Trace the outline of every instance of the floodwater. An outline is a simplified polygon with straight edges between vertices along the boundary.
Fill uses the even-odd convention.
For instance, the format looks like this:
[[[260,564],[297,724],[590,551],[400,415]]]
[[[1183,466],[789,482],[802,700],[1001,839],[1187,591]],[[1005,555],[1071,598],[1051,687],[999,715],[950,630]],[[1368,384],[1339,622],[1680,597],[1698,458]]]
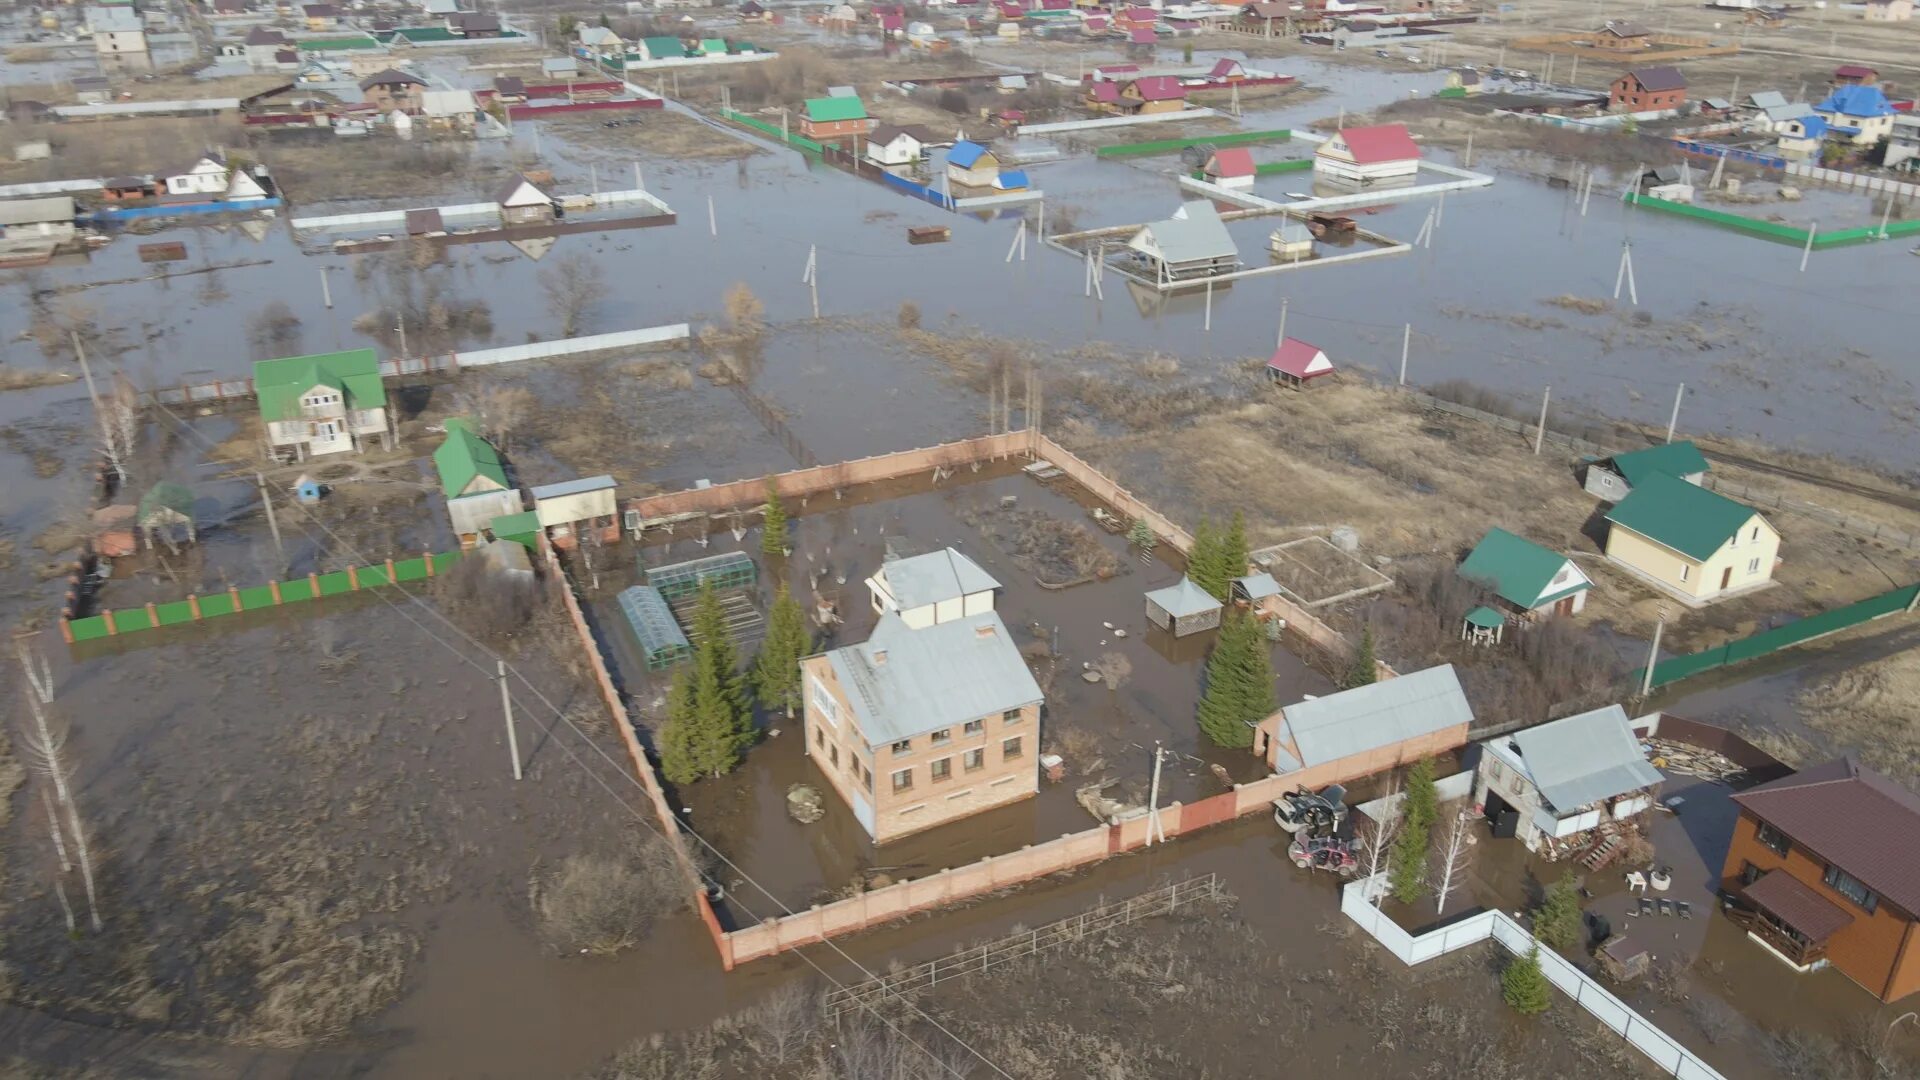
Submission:
[[[1678,381],[1690,386],[1680,429],[1750,436],[1910,469],[1920,463],[1920,443],[1908,437],[1919,377],[1900,305],[1856,283],[1906,281],[1915,265],[1899,243],[1817,252],[1803,275],[1796,250],[1622,208],[1608,196],[1579,218],[1566,191],[1504,173],[1495,188],[1449,198],[1432,249],[1335,268],[1292,272],[1219,290],[1208,313],[1190,297],[1139,304],[1109,276],[1105,302],[1083,297],[1081,264],[1033,243],[1025,260],[1006,261],[1013,220],[962,220],[782,151],[722,165],[641,159],[649,187],[681,212],[676,227],[560,239],[548,259],[584,253],[610,287],[585,331],[717,320],[723,290],[744,281],[776,321],[755,389],[781,407],[795,436],[827,460],[924,444],[981,430],[979,401],[926,362],[913,362],[863,337],[805,323],[810,297],[799,276],[810,250],[817,252],[822,313],[888,319],[903,299],[918,303],[928,326],[977,328],[1064,349],[1094,338],[1177,355],[1192,369],[1267,353],[1286,297],[1289,333],[1315,341],[1337,360],[1386,372],[1397,369],[1402,324],[1415,326],[1409,382],[1469,378],[1530,398],[1551,384],[1555,402],[1662,423]],[[520,866],[423,914],[422,949],[404,1000],[344,1050],[282,1059],[285,1073],[414,1076],[557,1075],[589,1066],[638,1035],[699,1025],[818,965],[844,974],[834,948],[818,947],[721,977],[696,923],[673,919],[632,953],[606,961],[553,958],[531,945]],[[305,351],[368,344],[351,322],[380,303],[380,278],[357,279],[351,257],[302,255],[279,217],[265,227],[169,226],[203,274],[148,280],[131,238],[33,276],[49,287],[133,279],[68,295],[96,309],[102,348],[140,379],[162,382],[247,372],[247,319],[271,300],[294,311]],[[935,954],[959,942],[1045,921],[1174,874],[1217,869],[1260,929],[1313,955],[1309,926],[1333,917],[1332,882],[1293,872],[1270,822],[1259,815],[989,902],[839,944],[868,966]],[[799,845],[772,797],[802,770],[787,735],[759,747],[741,781],[752,785],[752,804],[684,792],[691,809],[790,896],[838,888],[854,870],[892,864],[829,817]],[[1010,478],[797,519],[801,552],[832,546],[854,600],[890,529],[922,548],[959,539],[1004,581],[1015,577],[1004,556],[954,517],[957,500],[1005,493],[1079,521],[1069,499]],[[0,531],[23,542],[56,514],[84,456],[85,392],[77,385],[0,395],[0,427],[12,434]],[[1071,206],[1081,227],[1153,220],[1179,205],[1173,157],[1119,162],[1077,159],[1033,168],[1054,215]],[[1161,656],[1130,631],[1136,680],[1116,694],[1069,680],[1055,708],[1065,721],[1118,703],[1134,742],[1169,740],[1205,763],[1188,722],[1198,671],[1192,655]],[[491,345],[557,336],[534,263],[502,245],[451,250],[440,273],[455,295],[484,298],[492,310]],[[1171,572],[1138,563],[1117,581],[1051,594],[1008,589],[1011,626],[1059,626],[1064,658],[1098,655],[1106,622],[1142,627],[1138,593]],[[1329,97],[1246,116],[1248,126],[1287,126],[1434,87],[1431,73],[1373,74],[1288,60],[1262,63],[1335,84]],[[1088,826],[1059,788],[972,829],[946,854],[922,848],[900,860],[910,867],[945,865],[987,848]],[[651,479],[665,485],[754,474],[782,464],[757,432],[752,453],[674,460]],[[1607,297],[1628,238],[1644,319],[1545,307],[1553,296]],[[26,303],[0,304],[0,363],[39,365]],[[1410,239],[1428,210],[1415,201],[1369,216],[1368,227]],[[558,138],[543,142],[567,190],[584,189],[584,158]],[[61,589],[58,580],[21,586],[7,606],[45,612]],[[176,680],[216,662],[200,640],[158,647],[195,662],[171,665]],[[952,243],[909,248],[906,226],[953,223]],[[223,689],[212,710],[247,708],[245,687]],[[66,466],[50,476],[25,467],[29,449]],[[1193,764],[1178,781],[1205,792],[1212,774]],[[333,310],[321,302],[321,268],[332,267]],[[745,426],[710,407],[693,422]],[[1727,949],[1729,978],[1754,954]],[[1296,187],[1283,175],[1261,185],[1266,195]],[[1257,159],[1300,153],[1298,146],[1260,148]],[[114,813],[137,816],[143,803],[127,797]]]

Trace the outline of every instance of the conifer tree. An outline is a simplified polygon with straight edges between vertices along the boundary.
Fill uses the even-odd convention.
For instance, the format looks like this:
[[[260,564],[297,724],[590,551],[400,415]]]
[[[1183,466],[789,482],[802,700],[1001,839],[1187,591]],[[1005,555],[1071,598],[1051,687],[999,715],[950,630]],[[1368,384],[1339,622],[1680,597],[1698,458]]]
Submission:
[[[761,546],[763,554],[772,557],[784,557],[786,552],[788,521],[784,506],[770,477],[766,486],[766,499]]]
[[[1232,580],[1246,575],[1250,556],[1250,550],[1246,532],[1244,514],[1236,509],[1230,524],[1221,541],[1221,561],[1222,589],[1215,597],[1225,602],[1228,598],[1227,592],[1231,587]]]
[[[1394,898],[1403,903],[1411,903],[1427,892],[1427,871],[1431,831],[1438,818],[1438,799],[1435,764],[1430,757],[1416,763],[1409,772],[1403,802],[1401,830],[1390,853],[1389,886]]]
[[[1209,518],[1202,517],[1195,529],[1193,545],[1188,560],[1187,577],[1211,595],[1220,598],[1224,592],[1224,554],[1222,538]]]
[[[1220,747],[1245,748],[1252,744],[1253,726],[1276,709],[1270,654],[1257,622],[1243,612],[1230,612],[1220,631],[1206,668],[1206,684],[1198,709],[1198,723],[1209,739]]]
[[[782,711],[790,720],[801,701],[801,682],[799,660],[812,651],[812,641],[805,624],[802,607],[782,582],[769,613],[766,634],[757,657],[753,680],[757,699],[763,708]]]
[[[703,776],[718,776],[734,768],[755,734],[742,680],[738,673],[738,655],[716,590],[711,583],[703,580],[691,623],[695,647],[690,669],[677,675],[669,695],[667,720],[661,731],[662,770],[671,782],[686,783]]]
[[[1541,905],[1534,912],[1533,927],[1535,936],[1552,948],[1563,950],[1571,949],[1579,945],[1582,925],[1582,912],[1577,882],[1570,872],[1546,888]]]
[[[1343,688],[1350,689],[1371,684],[1377,681],[1377,657],[1376,648],[1370,625],[1363,626],[1361,641],[1343,681]]]
[[[1541,968],[1538,945],[1534,945],[1527,953],[1515,958],[1502,973],[1502,995],[1507,1004],[1522,1015],[1533,1016],[1545,1011],[1551,1005],[1550,986]]]

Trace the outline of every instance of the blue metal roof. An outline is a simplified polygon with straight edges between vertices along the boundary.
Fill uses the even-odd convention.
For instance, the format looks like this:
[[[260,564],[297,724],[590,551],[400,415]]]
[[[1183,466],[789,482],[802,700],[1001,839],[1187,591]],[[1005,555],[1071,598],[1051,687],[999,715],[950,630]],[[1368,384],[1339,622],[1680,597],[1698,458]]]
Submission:
[[[963,168],[970,168],[979,161],[981,157],[987,153],[987,147],[966,139],[956,143],[947,153],[947,163]]]
[[[1820,112],[1867,118],[1891,115],[1895,111],[1879,87],[1866,85],[1845,85],[1835,89],[1828,98],[1814,107]]]
[[[994,185],[1003,189],[1021,189],[1029,186],[1029,180],[1025,170],[1009,170],[1001,172]]]

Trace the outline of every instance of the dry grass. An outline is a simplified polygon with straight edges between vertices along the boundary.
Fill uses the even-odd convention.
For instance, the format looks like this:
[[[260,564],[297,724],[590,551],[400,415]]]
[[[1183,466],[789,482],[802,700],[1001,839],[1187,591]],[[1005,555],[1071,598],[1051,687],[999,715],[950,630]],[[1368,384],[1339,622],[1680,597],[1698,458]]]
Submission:
[[[0,181],[11,184],[86,176],[105,176],[151,172],[208,146],[245,147],[248,138],[241,124],[233,118],[152,118],[126,121],[33,126],[9,124],[0,128]],[[50,140],[54,154],[48,160],[12,162],[13,150],[20,142]]]
[[[1012,557],[1015,564],[1053,586],[1095,578],[1105,580],[1122,571],[1121,558],[1105,546],[1085,524],[1063,521],[1039,510],[991,509],[977,503],[958,511],[961,520],[977,528],[989,541]]]
[[[674,911],[686,902],[685,880],[665,842],[649,841],[636,844],[632,853],[616,856],[593,854],[569,855],[550,871],[536,867],[528,883],[529,903],[541,938],[559,954],[609,955],[626,949],[641,940],[654,919]]]
[[[1845,671],[1799,693],[1800,716],[1810,726],[1855,748],[1870,763],[1910,787],[1920,786],[1920,719],[1916,719],[1914,702],[1920,699],[1920,652],[1907,650]]]
[[[341,200],[431,197],[440,203],[455,203],[489,197],[516,164],[476,152],[474,144],[465,141],[416,139],[408,142],[383,137],[343,140],[324,133],[316,138],[279,138],[261,143],[259,154],[289,197],[307,203]]]
[[[683,113],[667,110],[636,110],[618,113],[593,113],[560,117],[542,122],[548,130],[586,151],[598,161],[630,162],[636,152],[673,162],[733,160],[755,156],[763,152],[750,142],[728,136]],[[604,126],[607,117],[628,121],[610,129]]]

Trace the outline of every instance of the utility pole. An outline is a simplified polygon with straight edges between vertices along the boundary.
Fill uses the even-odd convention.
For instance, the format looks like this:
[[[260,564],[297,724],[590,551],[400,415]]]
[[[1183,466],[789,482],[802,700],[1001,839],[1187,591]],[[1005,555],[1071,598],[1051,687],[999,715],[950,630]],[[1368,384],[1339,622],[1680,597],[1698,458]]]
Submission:
[[[330,268],[322,265],[319,269],[322,285],[324,306],[330,311],[333,306],[330,293],[330,288],[328,275]]]
[[[809,284],[812,306],[813,318],[818,319],[820,312],[817,287],[817,249],[815,245],[810,245],[808,258],[803,275],[803,283]]]
[[[1678,387],[1666,435],[1666,443],[1672,443],[1677,425],[1677,421],[1685,391],[1685,383],[1681,382]]]
[[[404,324],[404,313],[397,313],[396,318],[396,329],[399,339],[400,354],[403,358],[407,356],[408,349]]]
[[[717,219],[715,206],[713,198],[710,193],[707,198],[707,202],[709,214],[710,235],[717,238]]]
[[[1156,835],[1160,842],[1165,842],[1165,835],[1159,812],[1158,800],[1163,752],[1161,745],[1157,740],[1154,747],[1153,771],[1150,786],[1150,805],[1146,844],[1151,847],[1156,841]]]
[[[1288,316],[1290,298],[1283,296],[1281,311],[1276,342],[1276,350],[1284,346],[1286,325]]]
[[[512,706],[504,660],[497,660],[497,678],[500,688],[501,700],[514,776],[516,781],[523,779],[522,765],[517,746],[517,737],[513,717]]]
[[[1645,667],[1639,696],[1642,700],[1650,695],[1664,626],[1665,611],[1663,606],[1658,616],[1649,656]]]
[[[1467,168],[1471,168],[1472,162],[1473,136],[1473,132],[1469,130],[1467,138],[1464,155],[1463,166]]]
[[[126,474],[108,418],[102,410],[95,382],[91,374],[89,364],[77,330],[70,330],[70,340],[83,374],[96,420],[101,429],[102,445],[116,474],[117,482],[125,482]]]
[[[1818,225],[1816,221],[1810,226],[1799,269],[1802,274],[1806,271],[1812,247],[1817,233]]]
[[[1211,325],[1211,312],[1213,296],[1213,283],[1210,277],[1206,283],[1205,300],[1205,310],[1203,330],[1210,333]]]
[[[282,570],[287,566],[284,551],[270,494],[265,484],[263,475],[256,470],[256,483],[271,531]]]
[[[1410,322],[1405,325],[1403,333],[1403,343],[1399,374],[1398,384],[1404,386],[1406,382],[1411,333],[1411,326]]]
[[[1543,401],[1534,446],[1534,453],[1536,457],[1541,451],[1544,439],[1545,428],[1550,400],[1551,387],[1549,385],[1543,394]]]

